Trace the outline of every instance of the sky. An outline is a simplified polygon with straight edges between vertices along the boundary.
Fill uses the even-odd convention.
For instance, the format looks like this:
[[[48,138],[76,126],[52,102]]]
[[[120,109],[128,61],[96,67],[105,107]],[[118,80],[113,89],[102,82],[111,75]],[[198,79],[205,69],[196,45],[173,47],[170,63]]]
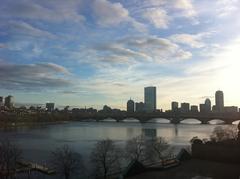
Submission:
[[[0,11],[0,96],[13,95],[17,103],[32,103],[43,104],[47,102],[54,102],[58,105],[68,105],[72,106],[101,108],[105,104],[115,108],[125,109],[127,100],[131,98],[136,102],[143,101],[144,86],[157,86],[157,108],[169,109],[171,101],[188,102],[195,105],[203,102],[209,97],[214,105],[214,95],[216,90],[223,90],[225,99],[225,105],[240,105],[240,0],[234,0],[135,0],[17,0],[1,0]]]

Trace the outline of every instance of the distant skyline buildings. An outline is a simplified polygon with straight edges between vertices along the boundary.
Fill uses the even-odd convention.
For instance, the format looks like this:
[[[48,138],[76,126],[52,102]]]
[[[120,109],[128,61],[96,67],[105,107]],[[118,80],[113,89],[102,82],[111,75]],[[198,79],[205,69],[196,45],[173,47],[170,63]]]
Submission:
[[[148,112],[152,112],[156,111],[157,99],[156,91],[156,87],[154,86],[148,86],[150,87],[145,87],[144,90],[144,99],[145,111]]]
[[[224,106],[224,96],[222,91],[219,90],[215,92],[215,100],[216,104],[212,106],[211,100],[208,98],[205,99],[204,103],[200,104],[198,109],[198,105],[192,105],[188,102],[184,102],[180,103],[180,107],[179,108],[179,103],[176,101],[172,101],[171,104],[171,109],[165,111],[178,112],[184,113],[193,112],[199,112],[203,113],[218,112],[222,113],[223,112],[238,112],[239,110],[237,106]],[[156,112],[163,111],[162,109],[158,109],[156,105],[157,97],[156,92],[157,90],[155,86],[144,87],[144,102],[136,102],[136,103],[131,99],[127,101],[127,105],[126,109],[128,113],[137,112]]]
[[[50,112],[54,111],[55,107],[55,103],[51,103],[49,102],[47,103],[46,104],[46,109],[49,113]]]
[[[127,102],[127,112],[131,113],[135,112],[135,102],[133,100],[129,99]]]
[[[14,107],[14,97],[10,95],[6,97],[5,98],[4,105],[10,109]]]
[[[4,100],[2,96],[0,96],[0,107],[4,105]]]
[[[215,97],[215,101],[216,111],[219,112],[223,112],[224,110],[224,96],[223,91],[218,90],[217,92],[216,90]]]
[[[212,110],[211,101],[208,97],[205,101],[205,110],[206,112],[210,112]]]
[[[171,103],[171,109],[173,112],[177,112],[178,110],[178,102],[174,101]]]
[[[145,102],[139,101],[135,101],[130,98],[127,102],[124,110],[130,113],[135,112],[150,112],[148,113],[155,112],[167,111],[178,112],[186,113],[191,112],[202,112],[206,113],[213,112],[238,112],[239,110],[238,106],[224,106],[224,96],[223,91],[219,90],[215,92],[215,105],[212,105],[211,100],[208,98],[205,99],[204,103],[198,105],[192,104],[188,102],[182,102],[180,103],[176,101],[173,101],[169,104],[171,105],[170,110],[168,109],[162,110],[161,108],[157,108],[157,97],[156,93],[157,89],[155,86],[147,86],[149,87],[144,87],[144,91],[143,96]],[[0,97],[0,106],[5,106],[9,108],[15,107],[14,104],[14,97],[10,95],[6,97],[5,98],[1,96]],[[48,111],[52,111],[59,108],[55,106],[55,103],[51,103],[47,102],[44,107]],[[102,104],[102,106],[107,107],[116,111],[121,109],[118,108],[110,107],[106,105]],[[88,106],[84,105],[84,109],[89,108]],[[63,107],[69,106],[67,107],[73,108],[67,104]],[[16,107],[24,107],[24,105],[19,106],[18,104]],[[34,107],[39,107],[39,105],[37,106],[31,106]],[[74,106],[74,108],[79,108],[75,106]],[[103,108],[98,109],[99,110]],[[103,110],[106,111],[108,110]]]

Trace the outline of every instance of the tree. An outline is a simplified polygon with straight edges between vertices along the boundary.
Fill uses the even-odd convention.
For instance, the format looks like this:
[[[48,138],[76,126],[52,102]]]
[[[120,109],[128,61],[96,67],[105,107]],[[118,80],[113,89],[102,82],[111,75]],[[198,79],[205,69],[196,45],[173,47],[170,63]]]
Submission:
[[[196,136],[194,137],[190,140],[191,145],[192,144],[203,144],[203,141]]]
[[[82,161],[81,155],[71,150],[68,145],[63,145],[62,147],[58,148],[54,151],[53,150],[52,155],[51,162],[56,171],[61,175],[65,177],[65,179],[69,179],[71,175],[76,174],[78,174],[82,172],[84,167]]]
[[[106,179],[108,175],[112,172],[117,171],[120,169],[120,152],[119,150],[113,141],[109,139],[104,139],[106,140],[102,140],[97,143],[91,154],[91,161],[94,167],[96,174],[96,176],[102,176]]]
[[[135,160],[140,161],[144,159],[144,148],[145,140],[143,136],[141,135],[139,136],[138,136],[128,140],[126,143],[125,150],[125,157],[129,160]]]
[[[231,139],[237,140],[238,135],[238,131],[236,126],[232,126],[224,127],[218,126],[216,127],[215,127],[210,137],[211,141],[215,141],[218,142]]]
[[[22,152],[20,148],[15,144],[10,142],[9,138],[4,140],[2,140],[0,146],[0,167],[1,173],[2,171],[5,176],[5,178],[10,178],[8,177],[12,174],[15,175],[17,166],[17,161],[19,161],[20,160],[22,156]]]
[[[167,141],[162,137],[156,137],[149,139],[145,141],[145,155],[146,159],[150,160],[151,161],[156,161],[160,160],[162,161],[171,154],[170,147]]]

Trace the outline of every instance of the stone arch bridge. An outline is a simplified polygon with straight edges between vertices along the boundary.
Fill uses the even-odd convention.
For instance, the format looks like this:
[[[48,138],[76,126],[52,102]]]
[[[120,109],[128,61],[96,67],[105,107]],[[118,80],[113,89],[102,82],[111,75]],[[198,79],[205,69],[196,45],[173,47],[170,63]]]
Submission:
[[[163,112],[159,113],[137,113],[127,114],[129,113],[109,114],[98,113],[92,114],[82,114],[74,115],[74,118],[81,121],[82,120],[86,121],[92,119],[96,120],[97,121],[101,121],[108,118],[114,119],[118,122],[120,122],[126,119],[136,119],[140,121],[141,123],[145,123],[153,119],[159,118],[163,118],[169,120],[171,124],[172,123],[177,124],[184,120],[189,119],[194,119],[199,120],[202,124],[206,124],[210,121],[216,119],[221,120],[225,123],[227,124],[231,124],[235,121],[236,121],[240,120],[240,113],[170,113]]]

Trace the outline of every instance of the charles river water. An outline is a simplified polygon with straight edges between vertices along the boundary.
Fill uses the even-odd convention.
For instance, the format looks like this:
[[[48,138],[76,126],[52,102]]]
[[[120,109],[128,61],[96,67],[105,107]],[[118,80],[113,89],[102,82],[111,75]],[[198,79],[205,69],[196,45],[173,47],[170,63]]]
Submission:
[[[92,149],[97,142],[98,141],[104,139],[111,139],[115,141],[117,145],[124,146],[125,142],[129,139],[139,135],[152,136],[160,136],[165,138],[174,148],[176,152],[180,149],[190,147],[190,138],[197,136],[202,139],[205,138],[209,138],[213,130],[217,126],[221,126],[221,124],[215,125],[220,121],[212,121],[216,124],[200,124],[196,119],[189,119],[180,124],[173,124],[167,123],[168,121],[164,119],[156,119],[148,123],[142,124],[133,120],[125,120],[125,122],[115,122],[111,120],[106,120],[103,122],[70,122],[50,124],[44,124],[29,126],[14,127],[9,129],[0,129],[0,139],[6,138],[6,137],[18,144],[23,151],[24,159],[40,163],[47,163],[50,153],[56,148],[66,144],[76,151],[82,154],[83,158],[87,159]]]

